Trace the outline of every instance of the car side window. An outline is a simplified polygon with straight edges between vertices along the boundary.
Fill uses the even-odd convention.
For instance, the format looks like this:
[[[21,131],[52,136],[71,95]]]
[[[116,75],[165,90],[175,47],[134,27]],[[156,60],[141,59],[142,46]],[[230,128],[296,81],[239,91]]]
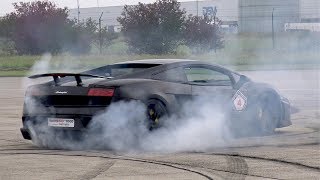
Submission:
[[[229,76],[223,73],[209,68],[201,67],[187,67],[183,69],[185,73],[188,81],[190,83],[202,85],[208,85],[227,86],[231,86],[231,81]]]
[[[177,67],[179,68],[174,68],[163,71],[159,73],[153,75],[153,79],[159,80],[163,80],[173,82],[183,82],[187,81],[184,79],[186,79],[181,67]]]

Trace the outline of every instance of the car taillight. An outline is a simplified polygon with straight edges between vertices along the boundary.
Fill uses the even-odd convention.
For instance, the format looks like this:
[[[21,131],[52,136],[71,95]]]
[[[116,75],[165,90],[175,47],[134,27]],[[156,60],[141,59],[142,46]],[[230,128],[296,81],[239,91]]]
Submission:
[[[114,95],[114,89],[110,89],[109,87],[109,89],[99,88],[91,88],[88,92],[88,96],[105,96],[110,97]]]

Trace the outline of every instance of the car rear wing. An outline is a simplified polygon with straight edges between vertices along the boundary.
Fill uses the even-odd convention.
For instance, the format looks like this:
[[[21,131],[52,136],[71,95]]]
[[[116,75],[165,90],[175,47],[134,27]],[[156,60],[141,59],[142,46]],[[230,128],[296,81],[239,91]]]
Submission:
[[[66,77],[68,76],[75,77],[76,83],[77,81],[77,86],[81,86],[83,85],[81,77],[85,77],[102,78],[107,78],[103,76],[89,74],[75,73],[47,73],[45,74],[39,74],[30,76],[27,78],[34,79],[45,77],[49,77],[52,76],[56,86],[59,86],[60,84],[60,78]]]

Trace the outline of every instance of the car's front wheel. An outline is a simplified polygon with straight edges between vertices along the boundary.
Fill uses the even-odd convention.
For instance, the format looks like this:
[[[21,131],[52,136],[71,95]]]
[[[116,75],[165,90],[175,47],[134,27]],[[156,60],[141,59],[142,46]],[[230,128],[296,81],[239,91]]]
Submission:
[[[255,124],[257,125],[258,133],[262,135],[266,135],[273,134],[277,126],[277,111],[279,111],[277,108],[276,103],[276,99],[271,96],[261,96],[263,97],[259,99],[256,105]]]

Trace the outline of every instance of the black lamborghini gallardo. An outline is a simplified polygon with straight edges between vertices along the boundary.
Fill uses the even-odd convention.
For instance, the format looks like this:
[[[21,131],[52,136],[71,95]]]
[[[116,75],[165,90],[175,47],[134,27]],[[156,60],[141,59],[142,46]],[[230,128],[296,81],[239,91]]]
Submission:
[[[154,59],[148,60],[131,61],[108,65],[77,74],[71,73],[52,73],[35,75],[28,77],[32,79],[51,76],[54,80],[28,87],[25,99],[22,119],[23,125],[21,132],[25,139],[31,139],[30,126],[40,123],[44,124],[50,128],[60,131],[84,131],[94,115],[105,110],[112,102],[138,100],[146,105],[146,119],[149,129],[161,128],[161,119],[178,113],[184,102],[200,96],[215,101],[224,109],[228,116],[231,128],[245,125],[256,128],[257,132],[266,133],[271,133],[277,128],[291,125],[290,114],[290,104],[288,100],[280,95],[277,91],[267,84],[254,82],[245,76],[227,69],[221,66],[200,61],[167,59],[167,60]]]

